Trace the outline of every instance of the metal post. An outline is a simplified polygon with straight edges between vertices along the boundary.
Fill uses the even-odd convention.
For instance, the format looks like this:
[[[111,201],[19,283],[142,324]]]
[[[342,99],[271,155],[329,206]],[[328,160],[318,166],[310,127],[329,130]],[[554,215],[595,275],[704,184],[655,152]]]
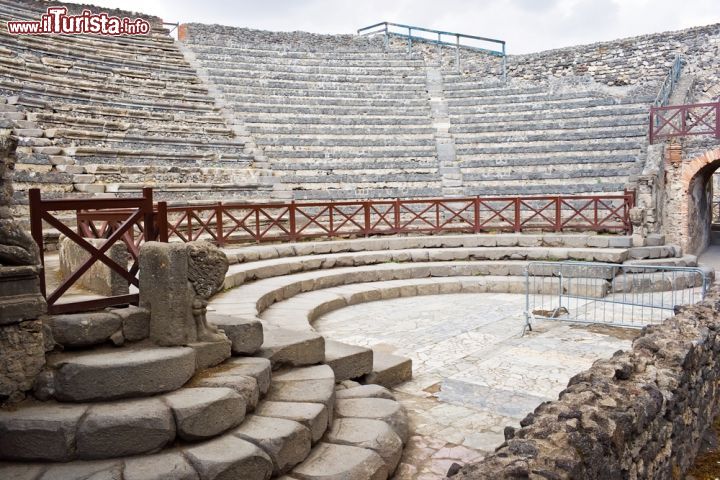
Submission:
[[[460,73],[460,35],[456,33],[456,67],[457,73]]]
[[[506,49],[504,41],[502,44],[502,74],[503,82],[507,83],[507,72]]]
[[[442,66],[442,58],[441,35],[442,34],[438,33],[438,64],[441,68]]]

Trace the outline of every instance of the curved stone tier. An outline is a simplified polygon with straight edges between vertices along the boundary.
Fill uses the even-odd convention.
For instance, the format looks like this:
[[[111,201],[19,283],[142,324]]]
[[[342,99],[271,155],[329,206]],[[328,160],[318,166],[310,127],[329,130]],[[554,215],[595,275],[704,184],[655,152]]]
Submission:
[[[282,478],[305,479],[347,478],[361,480],[387,480],[397,467],[408,432],[407,418],[404,410],[388,391],[379,386],[369,390],[357,386],[339,391],[343,398],[336,400],[335,379],[332,370],[325,365],[281,371],[274,375],[267,396],[254,412],[241,422],[225,408],[224,417],[220,409],[193,407],[186,402],[197,396],[194,388],[182,389],[165,397],[165,402],[183,410],[184,416],[172,411],[179,423],[193,430],[211,428],[228,417],[238,424],[213,439],[192,444],[171,445],[148,428],[148,420],[159,424],[164,417],[157,412],[147,412],[147,418],[139,414],[128,427],[136,427],[137,440],[146,445],[155,440],[155,450],[169,447],[154,454],[135,456],[138,452],[128,436],[130,431],[116,426],[94,440],[93,448],[100,449],[113,439],[111,432],[119,432],[118,444],[130,448],[119,454],[122,458],[100,461],[76,461],[65,463],[32,463],[0,462],[0,474],[3,478],[76,479],[111,475],[120,480],[147,480],[159,478],[187,479],[194,478],[208,479],[235,478],[265,480],[288,474]],[[38,431],[17,415],[14,422],[27,430],[26,438],[2,435],[0,452],[7,457],[12,445],[37,449]],[[228,360],[228,365],[241,365],[254,371],[261,370],[264,377],[269,373],[267,360],[249,357]],[[65,449],[87,444],[79,435],[77,440],[65,437]],[[46,442],[59,441],[60,433],[51,434],[49,422]],[[230,389],[205,387],[206,391],[221,391],[232,397]],[[56,456],[42,460],[67,461],[67,457]],[[33,408],[23,408],[24,416],[33,415]],[[58,452],[57,446],[49,445],[47,452]],[[131,414],[129,406],[115,411]],[[109,415],[112,408],[96,406],[89,408],[105,409]],[[90,413],[84,416],[86,423],[92,421]],[[45,413],[37,416],[44,419],[49,416]],[[157,403],[163,403],[162,399],[152,399]]]

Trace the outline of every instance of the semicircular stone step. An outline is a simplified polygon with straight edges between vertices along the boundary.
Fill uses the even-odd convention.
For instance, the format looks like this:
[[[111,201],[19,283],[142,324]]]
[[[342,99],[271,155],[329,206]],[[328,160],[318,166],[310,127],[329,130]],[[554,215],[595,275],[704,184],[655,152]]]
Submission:
[[[317,403],[324,405],[328,411],[328,423],[332,422],[335,400],[335,377],[332,369],[326,365],[297,368],[274,375],[266,399],[271,401],[284,402]]]
[[[223,330],[232,343],[231,348],[233,354],[238,355],[251,355],[258,351],[263,343],[263,330],[261,322],[255,319],[246,319],[229,315],[224,315],[213,313],[208,313],[207,317],[208,321]]]
[[[101,461],[77,461],[59,464],[37,463],[0,463],[0,478],[18,480],[157,480],[161,479],[174,480],[220,480],[231,479],[254,480],[267,480],[271,477],[273,468],[272,460],[262,449],[251,443],[229,433],[212,440],[186,447],[169,449],[156,454]]]
[[[400,403],[395,401],[382,398],[350,398],[336,400],[336,416],[339,418],[362,418],[380,420],[388,424],[398,435],[404,444],[407,442],[409,435],[409,429],[407,417],[404,409]]]
[[[291,478],[299,480],[386,480],[389,475],[384,461],[378,454],[371,450],[352,446],[327,443],[322,442],[317,444],[308,458],[290,473]]]
[[[301,366],[321,363],[325,357],[325,342],[322,336],[313,332],[291,330],[263,325],[264,340],[262,346],[258,352],[259,356],[269,359],[273,365]]]
[[[301,423],[310,430],[313,443],[317,443],[324,434],[328,426],[329,420],[327,408],[321,403],[263,401],[255,411],[255,414],[260,416],[292,420]]]
[[[193,387],[226,387],[235,390],[245,401],[248,411],[254,410],[258,403],[261,394],[265,394],[270,386],[271,366],[270,361],[264,358],[254,357],[244,357],[240,358],[232,358],[213,368],[204,371],[195,376],[187,385]]]
[[[233,435],[255,444],[267,453],[273,461],[273,475],[279,475],[287,472],[307,458],[311,449],[311,434],[309,429],[297,422],[291,420],[253,415],[245,419],[241,426],[232,431]]]
[[[59,400],[69,402],[102,401],[132,397],[142,397],[175,390],[183,386],[195,374],[196,364],[196,354],[192,348],[185,347],[149,348],[102,350],[79,353],[64,353],[56,355],[48,362],[51,375],[46,377],[49,383],[40,388]]]
[[[245,417],[245,401],[239,394],[229,388],[184,388],[177,391],[148,398],[85,404],[71,404],[52,402],[22,404],[13,411],[0,411],[0,459],[28,461],[60,461],[105,459],[157,452],[177,439],[192,441],[209,439],[239,425]]]
[[[379,420],[360,418],[339,418],[334,421],[333,425],[325,437],[326,442],[331,443],[366,448],[374,451],[383,458],[389,475],[392,475],[399,464],[403,449],[403,441],[387,423]]]

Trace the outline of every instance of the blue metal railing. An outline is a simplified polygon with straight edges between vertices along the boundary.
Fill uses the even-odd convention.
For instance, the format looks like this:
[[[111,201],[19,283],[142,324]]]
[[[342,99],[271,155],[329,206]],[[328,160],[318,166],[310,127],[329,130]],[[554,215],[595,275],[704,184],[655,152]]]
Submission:
[[[387,22],[380,22],[357,30],[357,34],[361,36],[383,33],[385,40],[385,46],[387,47],[390,35],[407,39],[407,49],[409,54],[412,50],[412,42],[416,41],[434,44],[438,46],[438,54],[441,59],[443,46],[455,48],[456,62],[456,69],[460,71],[460,47],[485,53],[502,58],[502,77],[506,80],[507,74],[505,41],[491,38],[444,31],[409,25]],[[462,40],[469,40],[492,43],[500,46],[498,50],[462,43]],[[413,35],[413,31],[429,33],[437,35],[436,39],[417,35]],[[452,37],[455,41],[448,41],[442,37]],[[392,30],[393,29],[400,29],[400,31]]]
[[[667,75],[653,103],[653,107],[662,107],[666,106],[673,91],[675,86],[679,80],[683,63],[682,57],[678,54],[676,55]]]

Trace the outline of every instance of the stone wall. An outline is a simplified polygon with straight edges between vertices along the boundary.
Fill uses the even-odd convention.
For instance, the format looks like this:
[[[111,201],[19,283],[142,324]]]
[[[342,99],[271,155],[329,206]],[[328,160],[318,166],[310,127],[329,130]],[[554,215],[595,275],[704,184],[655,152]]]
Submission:
[[[39,291],[38,273],[39,253],[37,247],[30,237],[16,225],[12,218],[10,208],[12,196],[12,179],[17,139],[10,136],[11,129],[6,120],[0,120],[0,403],[19,401],[24,397],[24,392],[30,390],[36,376],[42,368],[45,362],[46,338],[44,334],[42,323],[38,318],[45,312],[45,303]]]
[[[243,45],[262,45],[270,49],[285,49],[315,51],[325,51],[360,50],[381,51],[383,47],[383,40],[380,36],[371,38],[348,34],[318,34],[300,31],[288,32],[281,32],[260,30],[219,25],[210,25],[195,23],[189,23],[180,25],[179,32],[179,39],[188,43],[192,43],[234,46]]]
[[[676,54],[682,54],[686,61],[683,74],[697,76],[696,91],[698,99],[716,98],[720,93],[720,23],[676,31],[659,33],[519,55],[507,55],[507,73],[509,78],[533,81],[544,81],[553,77],[584,76],[603,84],[614,86],[658,82],[665,78]],[[479,73],[496,78],[502,73],[500,58],[479,52],[462,49],[460,63],[462,73]],[[426,57],[430,62],[437,63],[437,46],[415,41],[413,51]],[[443,63],[446,67],[455,69],[455,55],[451,48],[444,48]],[[391,43],[395,48],[406,48],[406,41],[396,37]]]
[[[661,325],[646,327],[629,352],[618,351],[611,359],[597,361],[591,368],[573,377],[557,401],[545,402],[523,420],[519,430],[506,429],[506,441],[494,453],[478,463],[465,466],[451,479],[456,480],[529,478],[565,479],[570,478],[614,479],[625,478],[680,479],[692,464],[704,434],[718,414],[720,367],[718,356],[720,349],[720,290],[716,285],[704,302],[688,307]]]

